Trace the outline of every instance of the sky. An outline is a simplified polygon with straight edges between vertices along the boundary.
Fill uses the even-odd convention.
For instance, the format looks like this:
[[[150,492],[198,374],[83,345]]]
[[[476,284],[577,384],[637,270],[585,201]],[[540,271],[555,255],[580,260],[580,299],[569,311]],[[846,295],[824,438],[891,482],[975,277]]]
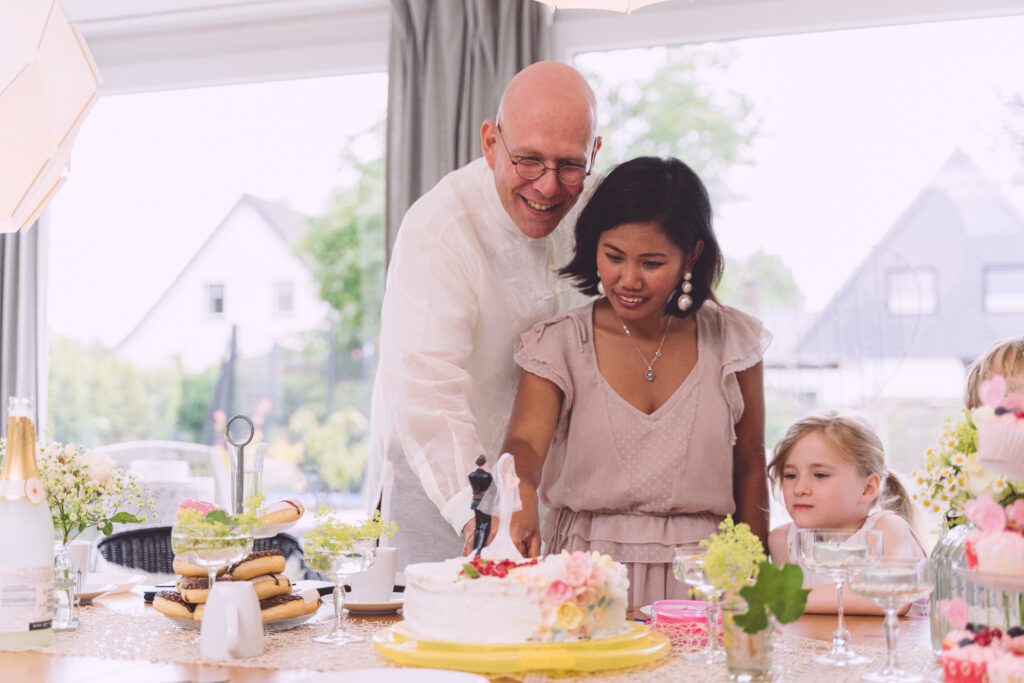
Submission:
[[[726,181],[742,199],[716,206],[716,230],[726,254],[740,257],[758,249],[779,255],[793,272],[811,310],[820,310],[956,147],[965,151],[996,184],[1017,194],[1024,179],[1018,153],[1000,132],[1009,121],[1003,98],[1012,92],[1024,93],[1024,17],[981,20],[752,39],[704,46],[732,56],[727,72],[710,76],[712,87],[745,93],[754,103],[762,132],[749,153],[757,165],[734,171]],[[115,344],[135,325],[243,193],[284,201],[309,215],[322,212],[333,188],[343,181],[337,159],[349,136],[370,127],[386,111],[386,74],[370,74],[101,98],[87,119],[74,148],[70,178],[52,204],[49,316],[52,330],[83,340]],[[588,55],[580,62],[611,79],[629,79],[649,71],[665,50],[655,49]]]

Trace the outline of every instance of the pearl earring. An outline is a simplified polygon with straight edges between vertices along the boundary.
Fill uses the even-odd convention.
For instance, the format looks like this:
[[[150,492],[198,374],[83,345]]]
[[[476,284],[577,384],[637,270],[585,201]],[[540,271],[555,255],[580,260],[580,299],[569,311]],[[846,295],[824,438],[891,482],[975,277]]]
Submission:
[[[599,281],[596,287],[598,292],[601,297],[606,296],[605,287],[604,289],[603,282],[599,280]]]
[[[684,274],[684,279],[681,288],[681,294],[677,299],[677,306],[679,310],[684,312],[691,308],[693,300],[689,293],[692,292],[693,286],[691,282],[692,278],[692,273],[688,271]]]

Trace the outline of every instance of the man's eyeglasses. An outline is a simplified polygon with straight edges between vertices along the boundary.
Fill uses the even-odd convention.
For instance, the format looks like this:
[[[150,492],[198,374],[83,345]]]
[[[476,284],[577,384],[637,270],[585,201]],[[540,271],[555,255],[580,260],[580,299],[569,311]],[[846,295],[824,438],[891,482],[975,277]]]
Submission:
[[[574,186],[582,184],[591,171],[584,166],[575,164],[567,163],[554,167],[548,167],[539,160],[530,158],[515,158],[510,152],[500,128],[500,123],[496,127],[505,149],[518,175],[525,180],[534,181],[543,176],[546,171],[555,171],[558,181],[562,184],[568,186]]]

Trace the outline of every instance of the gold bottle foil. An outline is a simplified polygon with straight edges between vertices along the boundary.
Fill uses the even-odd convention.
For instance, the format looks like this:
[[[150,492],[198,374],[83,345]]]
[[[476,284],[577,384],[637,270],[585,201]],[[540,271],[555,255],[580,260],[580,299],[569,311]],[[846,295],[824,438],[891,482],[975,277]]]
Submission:
[[[12,415],[8,417],[7,438],[7,446],[2,469],[0,473],[0,481],[25,481],[29,479],[38,478],[39,474],[35,459],[36,431],[31,419],[26,416]],[[18,487],[20,493],[14,493],[14,487],[3,487],[0,498],[11,500],[25,498],[24,487]]]

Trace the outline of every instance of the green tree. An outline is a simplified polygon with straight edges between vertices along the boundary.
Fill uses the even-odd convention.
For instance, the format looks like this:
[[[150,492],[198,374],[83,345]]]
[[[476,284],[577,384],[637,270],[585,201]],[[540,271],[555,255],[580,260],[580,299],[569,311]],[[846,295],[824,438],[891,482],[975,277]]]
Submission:
[[[116,355],[109,349],[99,344],[84,344],[51,332],[49,364],[48,436],[64,442],[72,441],[92,445],[150,438],[171,438],[174,434],[182,390],[180,371],[175,366],[142,370]]]
[[[663,57],[649,77],[613,84],[599,74],[590,72],[585,74],[595,89],[599,101],[600,129],[605,132],[600,157],[601,165],[613,165],[637,156],[676,156],[692,167],[706,183],[713,197],[720,201],[730,198],[725,181],[728,170],[737,165],[753,165],[746,153],[757,134],[758,125],[752,102],[741,93],[715,89],[710,84],[710,77],[725,73],[730,60],[719,52],[685,47],[658,49]]]
[[[297,247],[300,255],[311,258],[313,265],[313,276],[322,299],[330,305],[337,316],[336,325],[337,349],[349,353],[378,336],[380,324],[380,303],[383,291],[385,266],[384,221],[384,120],[380,119],[371,129],[349,139],[341,155],[341,166],[354,181],[335,190],[326,213],[312,220],[309,230]],[[369,153],[360,154],[359,149],[365,146],[370,148]]]
[[[803,297],[790,269],[780,258],[759,250],[742,259],[727,258],[723,278],[716,292],[719,299],[724,303],[755,314],[766,309],[792,308],[799,309],[803,307]]]

